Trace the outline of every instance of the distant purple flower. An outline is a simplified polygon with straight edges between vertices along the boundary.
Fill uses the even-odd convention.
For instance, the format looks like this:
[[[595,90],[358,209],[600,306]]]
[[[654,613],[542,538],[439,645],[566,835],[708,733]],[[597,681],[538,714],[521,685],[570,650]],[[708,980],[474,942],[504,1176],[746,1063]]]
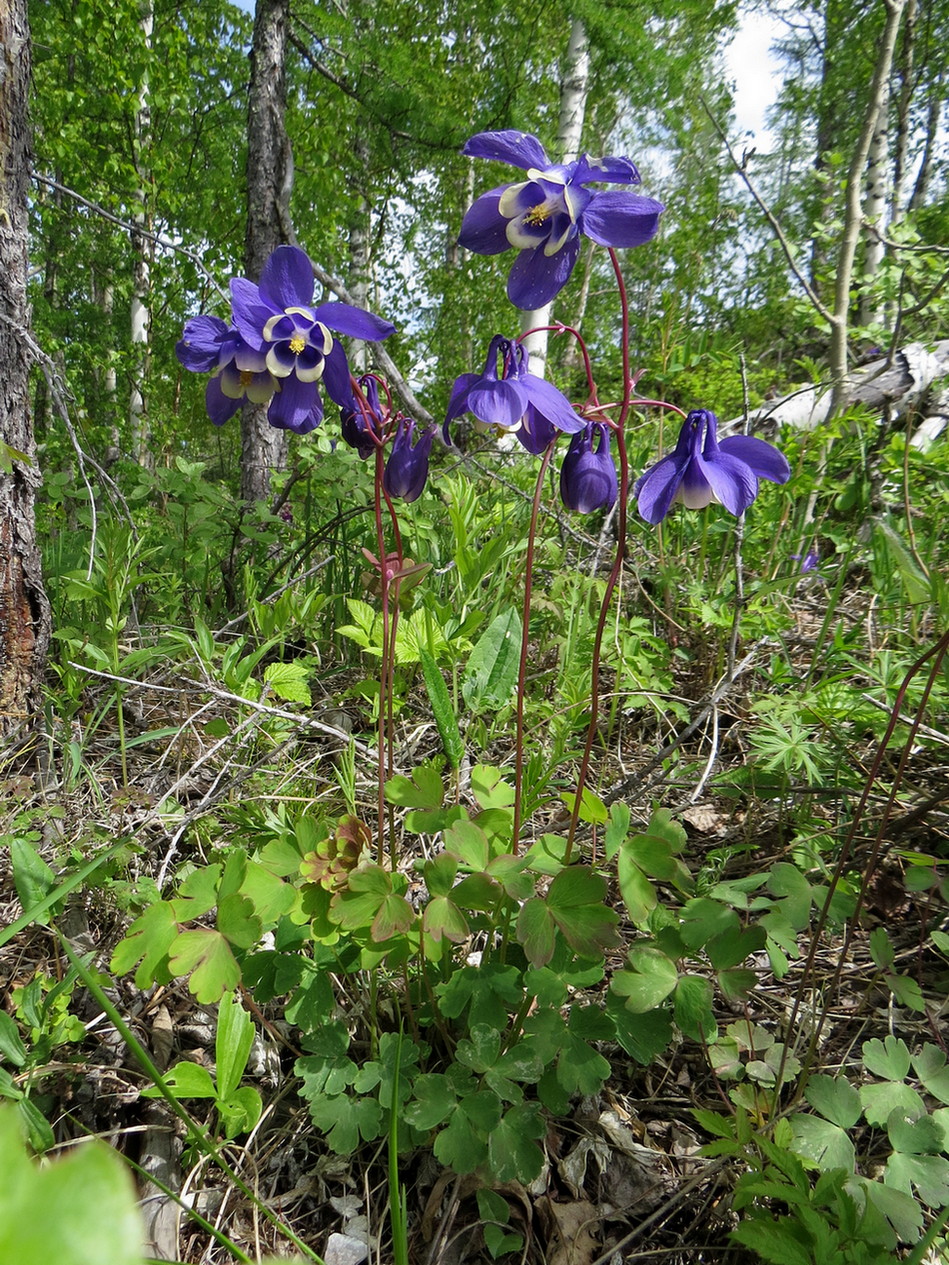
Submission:
[[[383,486],[389,496],[413,502],[421,495],[428,477],[430,452],[436,428],[431,427],[422,433],[413,447],[415,421],[403,418],[399,422],[396,434],[383,476]]]
[[[745,435],[736,435],[717,441],[717,416],[708,410],[696,410],[689,413],[683,422],[675,449],[644,473],[634,486],[640,514],[650,523],[657,524],[665,517],[674,503],[680,502],[688,508],[703,508],[713,502],[721,503],[732,515],[741,515],[757,497],[759,478],[785,484],[790,476],[790,468],[782,453],[765,441]]]
[[[248,346],[264,355],[266,368],[278,381],[278,392],[273,397],[267,415],[272,426],[301,433],[314,429],[322,419],[322,405],[317,384],[322,380],[331,398],[344,409],[352,403],[349,366],[343,349],[330,330],[375,342],[389,336],[395,328],[391,323],[358,308],[334,302],[311,306],[314,287],[313,267],[306,253],[297,247],[280,246],[272,254],[263,268],[259,286],[240,276],[231,281],[233,318],[240,334]]]
[[[209,372],[213,374],[206,388],[206,407],[210,420],[216,425],[222,425],[237,411],[245,398],[256,404],[266,404],[278,389],[277,379],[266,369],[266,356],[252,348],[242,339],[236,328],[213,316],[200,315],[186,322],[182,338],[176,345],[176,356],[184,367],[194,372]]]
[[[804,555],[797,553],[790,555],[791,559],[799,561],[801,564],[799,569],[802,574],[817,570],[819,566],[819,555],[816,548],[812,548]]]
[[[603,422],[588,422],[585,429],[573,436],[561,468],[560,483],[561,497],[567,508],[586,515],[598,509],[610,510],[617,499],[618,476],[610,449],[610,429]]]
[[[522,344],[499,335],[491,340],[483,372],[462,374],[454,382],[443,428],[444,441],[450,445],[449,423],[468,411],[486,425],[510,429],[527,426],[530,440],[537,442],[539,436],[549,435],[552,430],[573,433],[583,429],[583,423],[564,395],[544,379],[527,371],[527,354]],[[523,445],[533,452],[543,451],[550,437],[538,449],[522,438]]]
[[[475,200],[464,217],[458,242],[465,248],[479,254],[494,255],[513,247],[519,252],[509,276],[507,291],[510,301],[521,309],[535,309],[552,300],[568,281],[579,254],[581,232],[598,244],[613,247],[630,247],[644,244],[656,235],[662,203],[623,191],[593,192],[585,187],[591,183],[640,184],[639,172],[630,159],[623,157],[590,158],[585,154],[569,164],[551,164],[538,138],[516,130],[479,133],[462,147],[466,155],[509,163],[526,171],[527,181],[495,188]]]

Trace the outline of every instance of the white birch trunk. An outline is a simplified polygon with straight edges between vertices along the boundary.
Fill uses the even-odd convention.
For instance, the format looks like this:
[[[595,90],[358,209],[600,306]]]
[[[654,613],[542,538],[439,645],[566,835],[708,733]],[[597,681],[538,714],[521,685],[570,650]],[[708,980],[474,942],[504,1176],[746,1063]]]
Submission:
[[[571,25],[561,92],[558,138],[558,147],[564,163],[573,162],[579,155],[589,87],[589,46],[583,22],[574,18]],[[548,342],[548,332],[544,330],[527,336],[522,342],[528,352],[530,372],[541,377],[545,376]],[[539,309],[523,312],[521,318],[521,332],[550,323],[552,303]]]
[[[129,419],[133,454],[141,464],[151,464],[144,391],[148,360],[150,312],[149,307],[152,243],[140,233],[132,233],[132,243],[135,254],[130,319],[130,333],[132,348],[132,378],[129,406]],[[137,228],[148,229],[147,160],[150,126],[150,95],[149,74],[146,68],[140,84],[135,117],[134,160],[139,178],[138,203],[133,220]],[[151,0],[146,0],[141,12],[141,28],[146,52],[150,50],[153,27],[153,12]]]
[[[868,229],[864,252],[864,273],[859,314],[860,325],[882,324],[884,320],[883,304],[873,301],[868,289],[879,270],[884,258],[885,250],[883,242],[887,221],[889,182],[889,142],[888,111],[890,91],[888,81],[884,89],[876,125],[873,131],[867,160],[866,183],[863,209],[864,222]]]

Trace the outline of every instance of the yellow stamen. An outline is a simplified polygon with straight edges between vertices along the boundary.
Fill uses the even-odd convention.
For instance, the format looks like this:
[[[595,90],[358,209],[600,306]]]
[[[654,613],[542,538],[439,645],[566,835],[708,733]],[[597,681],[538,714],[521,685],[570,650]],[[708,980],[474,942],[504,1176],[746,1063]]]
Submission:
[[[305,339],[298,335],[294,335],[290,340],[289,345],[290,349],[295,355],[299,355],[306,347],[306,343]]]
[[[526,226],[536,227],[541,225],[549,218],[552,213],[554,208],[545,202],[532,207],[524,214],[524,222]]]
[[[244,370],[239,372],[239,377],[241,386],[246,389],[252,385],[254,380],[254,372]]]

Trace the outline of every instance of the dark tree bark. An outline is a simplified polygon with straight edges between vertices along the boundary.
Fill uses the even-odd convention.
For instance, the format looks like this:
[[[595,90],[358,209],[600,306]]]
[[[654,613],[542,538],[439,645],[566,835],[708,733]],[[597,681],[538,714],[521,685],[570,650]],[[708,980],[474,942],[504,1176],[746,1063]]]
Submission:
[[[50,633],[50,609],[43,587],[35,530],[34,501],[39,482],[29,407],[29,374],[31,363],[27,293],[27,197],[30,161],[30,144],[27,105],[30,76],[30,55],[27,0],[4,0],[0,5],[0,734],[28,736],[40,713],[40,689]]]
[[[269,255],[280,244],[294,241],[289,218],[289,200],[293,176],[292,156],[285,128],[286,84],[285,64],[290,0],[257,0],[252,44],[248,120],[247,207],[245,262],[247,276],[256,281]],[[271,472],[286,469],[288,449],[287,433],[269,426],[265,407],[245,405],[242,414],[241,492],[244,499],[249,502],[268,499],[271,488]]]

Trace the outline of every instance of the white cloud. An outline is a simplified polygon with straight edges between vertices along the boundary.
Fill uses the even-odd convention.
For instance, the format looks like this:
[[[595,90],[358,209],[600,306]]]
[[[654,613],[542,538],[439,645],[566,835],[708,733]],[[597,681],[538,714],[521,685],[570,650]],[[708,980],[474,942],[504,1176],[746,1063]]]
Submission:
[[[761,148],[770,146],[771,134],[765,124],[765,113],[774,103],[780,90],[782,79],[780,64],[771,52],[771,45],[782,29],[781,24],[772,16],[756,13],[745,13],[739,30],[725,54],[727,73],[735,85],[735,112],[737,128],[743,135],[747,134]]]

